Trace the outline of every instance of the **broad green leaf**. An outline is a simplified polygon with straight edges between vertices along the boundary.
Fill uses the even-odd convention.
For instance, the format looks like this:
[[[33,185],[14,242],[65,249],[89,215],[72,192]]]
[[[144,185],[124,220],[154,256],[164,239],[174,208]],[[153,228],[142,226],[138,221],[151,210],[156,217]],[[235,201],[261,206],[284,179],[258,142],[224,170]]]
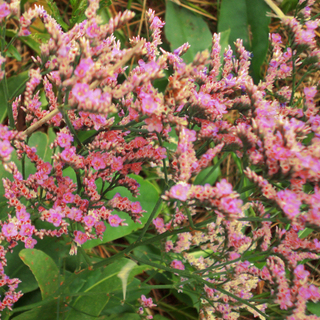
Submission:
[[[265,15],[269,9],[264,0],[222,0],[219,19],[218,22],[218,32],[222,32],[230,29],[229,43],[234,51],[235,48],[234,43],[237,39],[243,39],[243,44],[247,50],[253,53],[251,68],[252,76],[257,83],[261,78],[261,68],[266,56],[268,48],[268,37],[269,31],[268,26],[270,22],[270,18]]]
[[[191,45],[190,49],[183,55],[183,58],[186,63],[192,62],[197,52],[207,49],[210,49],[212,42],[212,35],[206,23],[201,16],[195,14],[191,11],[179,6],[171,1],[167,1],[166,8],[165,23],[165,33],[167,39],[170,43],[172,51],[187,42]]]
[[[117,291],[122,292],[123,281],[119,277],[119,273],[123,272],[123,267],[128,266],[129,260],[123,258],[114,263],[103,268],[91,271],[86,271],[73,276],[74,279],[79,278],[86,280],[78,295],[71,304],[72,308],[65,319],[68,320],[75,320],[79,319],[79,316],[88,315],[95,317],[99,316],[109,300],[112,293]],[[129,267],[131,271],[126,275],[127,283],[131,283],[134,276],[141,273],[145,270],[149,268],[149,266],[139,266],[131,264]],[[72,284],[68,287],[72,290]]]
[[[280,5],[281,10],[286,14],[290,11],[296,8],[297,4],[298,4],[298,0],[283,0]]]
[[[106,224],[107,229],[104,233],[103,240],[91,240],[86,242],[83,247],[87,249],[120,238],[133,232],[143,227],[151,213],[159,197],[159,195],[156,189],[149,181],[145,181],[142,177],[135,175],[129,175],[133,178],[140,184],[140,189],[139,187],[140,195],[135,199],[131,194],[126,188],[122,187],[118,187],[111,191],[107,193],[107,197],[111,200],[118,191],[122,197],[128,197],[129,200],[134,201],[139,201],[141,205],[142,209],[147,211],[141,219],[141,224],[133,222],[127,213],[123,212],[114,212],[117,214],[123,219],[126,219],[127,226],[111,227],[110,225]]]
[[[312,302],[308,302],[307,305],[308,312],[309,311],[313,314],[319,317],[320,317],[320,302],[315,302],[317,303]]]
[[[26,264],[22,262],[19,256],[19,252],[24,249],[24,243],[19,243],[14,249],[12,253],[8,253],[6,257],[7,257],[7,265],[5,268],[5,273],[11,278],[18,277],[21,281],[18,288],[20,290],[24,293],[30,292],[38,288],[38,284],[33,274]]]
[[[233,43],[238,39],[243,39],[243,44],[246,48],[250,48],[249,34],[248,23],[248,14],[247,9],[246,0],[222,0],[221,3],[220,13],[218,21],[218,32],[226,31],[230,29],[229,43],[233,49],[235,48]]]
[[[61,298],[57,297],[56,299],[52,300],[45,304],[40,306],[41,307],[36,307],[13,318],[12,320],[39,320],[37,319],[50,320],[63,319],[64,315],[66,314],[65,307],[65,301]]]
[[[20,251],[19,255],[21,259],[30,269],[37,281],[39,285],[41,291],[42,299],[46,299],[53,294],[58,290],[60,285],[59,280],[61,281],[59,271],[57,266],[55,263],[48,255],[41,251],[36,249],[24,249]]]

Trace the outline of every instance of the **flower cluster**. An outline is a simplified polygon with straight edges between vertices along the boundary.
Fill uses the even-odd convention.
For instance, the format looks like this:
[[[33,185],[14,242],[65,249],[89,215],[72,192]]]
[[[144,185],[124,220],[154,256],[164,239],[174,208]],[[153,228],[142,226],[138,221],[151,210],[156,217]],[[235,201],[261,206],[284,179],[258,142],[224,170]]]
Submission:
[[[8,279],[3,270],[6,263],[5,255],[22,242],[26,248],[32,248],[45,237],[69,236],[71,244],[70,254],[77,254],[77,248],[92,239],[102,238],[109,228],[121,228],[129,223],[118,212],[125,212],[134,223],[139,223],[146,212],[139,201],[132,201],[115,188],[124,187],[136,198],[139,194],[139,184],[130,174],[143,175],[151,168],[156,168],[163,191],[160,201],[166,202],[166,215],[156,217],[154,211],[150,219],[158,232],[167,236],[164,246],[167,266],[175,277],[181,277],[181,292],[188,285],[187,272],[200,288],[201,319],[238,319],[243,309],[265,320],[269,304],[255,297],[255,292],[266,283],[272,288],[267,300],[286,312],[287,320],[320,318],[309,315],[306,306],[308,301],[320,301],[319,289],[308,282],[310,274],[303,263],[305,259],[316,260],[320,251],[318,239],[301,239],[298,232],[308,227],[320,231],[320,111],[316,98],[320,83],[306,85],[299,99],[294,95],[298,87],[275,89],[279,79],[286,79],[298,68],[307,67],[310,73],[320,69],[320,53],[314,37],[320,21],[310,18],[310,9],[305,1],[298,2],[304,19],[283,17],[282,21],[290,33],[292,42],[284,49],[280,34],[270,34],[272,53],[264,79],[257,85],[249,75],[250,55],[239,39],[235,44],[236,52],[228,47],[220,61],[220,35],[214,35],[211,52],[198,53],[191,64],[186,64],[181,57],[189,47],[187,43],[171,53],[159,48],[163,23],[151,9],[146,13],[151,33],[150,41],[140,37],[130,38],[131,48],[122,49],[113,32],[133,18],[133,12],[125,11],[104,24],[97,13],[99,0],[91,0],[85,13],[87,19],[65,32],[42,7],[36,5],[19,17],[17,1],[0,4],[0,21],[4,26],[9,17],[16,19],[18,36],[30,35],[29,28],[36,17],[41,19],[51,39],[40,46],[41,56],[34,59],[24,94],[13,101],[8,124],[13,128],[21,111],[25,113],[26,132],[19,132],[0,126],[0,158],[4,167],[13,177],[3,179],[4,194],[9,210],[5,219],[0,221],[1,263],[0,287],[8,288],[1,301],[0,310],[11,307],[23,294],[16,291],[19,279]],[[198,179],[209,166],[216,173],[226,156],[237,161],[240,179],[234,186],[224,178],[211,184]],[[56,128],[50,146],[52,157],[40,156],[39,147],[30,147],[26,138],[45,123]],[[165,77],[163,70],[171,70],[166,90],[160,93],[153,81]],[[142,296],[139,314],[154,306],[152,299]],[[243,115],[233,123],[227,121],[224,116],[233,109]],[[44,93],[49,104],[47,111],[43,109],[39,91]],[[138,57],[138,63],[131,70],[127,70],[127,62]],[[27,159],[34,169],[28,172],[24,166]],[[9,160],[12,153],[21,165]],[[0,66],[6,59],[0,55]]]

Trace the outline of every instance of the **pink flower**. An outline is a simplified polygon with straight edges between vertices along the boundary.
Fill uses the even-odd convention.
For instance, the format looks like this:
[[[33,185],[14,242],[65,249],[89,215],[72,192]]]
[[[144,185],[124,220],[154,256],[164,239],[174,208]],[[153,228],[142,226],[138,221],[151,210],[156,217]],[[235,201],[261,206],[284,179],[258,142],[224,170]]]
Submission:
[[[34,247],[37,242],[38,241],[30,237],[29,237],[24,240],[25,246],[25,248],[29,248],[30,249],[34,248]]]
[[[307,280],[308,276],[309,278],[310,273],[306,270],[305,271],[304,265],[299,265],[295,268],[294,273],[295,277],[299,280]]]
[[[30,219],[30,215],[27,211],[26,213],[26,209],[24,208],[20,209],[22,210],[16,212],[16,215],[17,219],[23,222],[24,222]]]
[[[88,236],[84,233],[80,231],[74,231],[74,236],[75,236],[74,240],[78,245],[82,245],[84,243],[88,240]]]
[[[162,131],[163,127],[161,120],[155,115],[152,115],[151,118],[149,118],[145,119],[145,123],[148,125],[147,129],[150,133],[151,132],[155,131],[159,133]]]
[[[87,217],[86,215],[83,219],[83,220],[87,227],[91,227],[96,223],[96,219],[93,216],[89,215]]]
[[[18,233],[16,225],[12,223],[7,223],[9,224],[4,224],[2,228],[2,233],[7,237],[13,237],[17,235]]]
[[[73,203],[74,201],[75,195],[70,192],[66,192],[68,193],[63,194],[63,201],[66,203]]]
[[[94,226],[97,233],[98,234],[102,234],[106,229],[106,227],[103,221],[98,221],[100,222],[97,222]]]
[[[118,227],[122,221],[122,219],[117,215],[110,215],[108,219],[108,221],[110,225],[110,226],[114,227]]]
[[[111,165],[112,170],[117,171],[121,170],[123,167],[123,161],[122,157],[118,156],[120,157],[113,157]]]
[[[177,260],[173,260],[170,265],[171,267],[177,269],[181,270],[185,270],[185,267],[181,261]]]
[[[59,146],[63,148],[70,147],[73,140],[73,136],[71,134],[63,132],[59,132],[57,135],[57,142]]]
[[[171,188],[170,191],[170,197],[183,201],[186,201],[188,198],[188,193],[190,189],[190,185],[185,183],[179,183]]]
[[[50,215],[47,220],[48,222],[52,223],[55,227],[59,227],[62,221],[62,218],[60,214],[56,212],[54,212],[51,208],[50,211]]]
[[[222,179],[221,181],[216,184],[216,188],[218,189],[217,193],[221,196],[226,196],[232,194],[233,190],[232,185],[229,183],[228,183],[226,179]]]
[[[23,224],[21,227],[20,231],[20,235],[24,236],[28,236],[31,237],[35,229],[35,227],[28,223],[29,224]]]
[[[80,63],[79,64],[76,68],[74,73],[77,77],[81,78],[85,77],[86,73],[94,66],[94,63],[91,58],[86,58],[88,59],[81,59]]]
[[[1,20],[10,14],[10,12],[8,4],[5,2],[1,4],[0,7],[0,20]]]
[[[140,213],[142,210],[142,208],[139,202],[137,201],[138,202],[133,202],[132,201],[130,210],[134,213]]]
[[[158,217],[157,218],[153,220],[153,223],[156,228],[156,229],[163,228],[164,228],[164,220],[162,218]]]
[[[90,23],[92,24],[87,28],[86,33],[90,38],[94,38],[98,36],[99,32],[99,27],[96,22],[92,22],[94,23]]]
[[[76,83],[72,90],[72,93],[76,99],[80,102],[84,102],[88,96],[89,91],[89,87],[88,84],[82,83]]]
[[[151,114],[158,108],[158,105],[154,99],[150,94],[147,94],[143,93],[142,95],[141,93],[142,103],[142,109],[144,113]]]
[[[156,306],[158,305],[154,304],[152,298],[146,298],[143,294],[141,297],[141,305],[145,308],[150,308]]]
[[[5,158],[3,159],[7,159],[13,150],[14,150],[9,141],[5,140],[4,141],[0,141],[0,157]]]
[[[97,156],[93,157],[93,158],[91,162],[92,167],[96,170],[104,169],[106,166],[106,165],[101,157]]]

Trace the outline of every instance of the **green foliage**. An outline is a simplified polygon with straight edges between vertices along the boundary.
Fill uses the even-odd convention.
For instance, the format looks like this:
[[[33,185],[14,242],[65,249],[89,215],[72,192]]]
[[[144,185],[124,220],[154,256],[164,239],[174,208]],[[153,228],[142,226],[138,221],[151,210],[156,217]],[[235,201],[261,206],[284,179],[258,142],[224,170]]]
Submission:
[[[165,31],[166,37],[170,43],[172,51],[187,42],[191,45],[188,51],[184,54],[183,58],[186,63],[192,62],[197,52],[202,51],[206,49],[210,49],[212,41],[212,35],[207,25],[201,16],[195,14],[191,11],[177,5],[170,1],[167,1],[166,8],[165,23]]]
[[[252,76],[257,83],[261,78],[261,67],[266,57],[268,46],[268,41],[270,18],[266,16],[267,12],[269,9],[264,0],[222,0],[219,19],[218,22],[218,32],[222,32],[230,29],[229,43],[234,51],[235,48],[234,43],[237,39],[243,39],[243,44],[247,50],[252,51],[253,55],[251,68]]]

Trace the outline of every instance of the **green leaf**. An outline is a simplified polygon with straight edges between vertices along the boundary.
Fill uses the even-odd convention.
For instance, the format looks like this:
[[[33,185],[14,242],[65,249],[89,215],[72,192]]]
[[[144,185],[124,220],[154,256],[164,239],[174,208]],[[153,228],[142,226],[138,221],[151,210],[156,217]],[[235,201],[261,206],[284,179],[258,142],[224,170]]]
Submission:
[[[58,268],[54,261],[46,254],[40,250],[34,249],[24,249],[20,251],[19,255],[22,261],[28,266],[35,277],[39,285],[41,291],[42,299],[46,299],[53,294],[59,289],[59,280],[60,276]]]
[[[64,22],[61,16],[58,8],[55,2],[54,2],[50,0],[46,0],[46,2],[48,6],[49,7],[51,12],[48,13],[52,15],[52,16],[64,30],[64,31],[68,31],[69,30],[69,26]]]
[[[47,303],[42,305],[38,307],[36,307],[13,318],[12,320],[36,320],[41,319],[50,320],[63,319],[64,316],[66,312],[64,307],[65,301],[61,298],[58,297],[54,300],[52,300]]]
[[[269,31],[268,26],[270,22],[270,18],[265,15],[269,9],[264,0],[222,0],[219,19],[218,22],[218,32],[222,32],[230,29],[229,43],[234,51],[235,48],[234,43],[237,39],[243,39],[243,44],[247,50],[252,52],[253,54],[251,69],[252,75],[255,81],[258,82],[261,78],[261,68],[266,56],[268,48],[268,37]]]
[[[206,23],[201,16],[195,14],[189,10],[179,6],[171,1],[167,1],[166,8],[165,23],[165,35],[171,46],[171,50],[175,49],[187,42],[191,45],[190,49],[184,54],[183,58],[186,63],[192,62],[197,52],[207,49],[210,49],[212,42],[212,35]]]
[[[311,302],[308,302],[307,305],[308,312],[309,311],[313,314],[320,317],[320,302],[315,302],[317,303]]]
[[[269,45],[269,27],[268,27],[271,22],[271,17],[267,16],[269,9],[268,5],[266,4],[264,0],[246,0],[247,5],[248,19],[248,24],[250,27],[250,31],[252,34],[251,45],[250,50],[253,54],[251,65],[251,73],[254,80],[257,84],[262,78],[261,71],[261,67],[264,62],[265,61]]]
[[[29,77],[28,75],[28,71],[25,71],[15,76],[11,76],[11,77],[7,79],[7,83],[9,96],[9,100],[11,100],[16,97],[23,92],[26,83]],[[7,110],[4,106],[0,106],[0,123],[4,123],[3,122],[7,116]],[[5,99],[5,95],[3,90],[3,86],[0,81],[0,101],[4,101]]]
[[[70,21],[70,27],[72,27],[77,23],[81,22],[82,21],[86,18],[84,14],[85,11],[88,5],[88,4],[87,0],[75,0],[71,2],[72,6],[72,15]]]
[[[37,289],[38,288],[38,284],[33,274],[26,264],[22,262],[19,256],[19,252],[24,249],[24,243],[19,243],[15,248],[11,254],[7,254],[7,265],[5,268],[5,273],[11,278],[18,277],[21,281],[18,288],[24,293],[27,293]]]
[[[139,201],[141,205],[142,209],[147,211],[141,219],[141,224],[133,222],[127,213],[123,212],[116,212],[122,219],[126,219],[127,226],[112,227],[108,224],[106,224],[107,228],[104,233],[103,240],[91,240],[86,242],[83,247],[87,249],[120,238],[133,232],[143,227],[147,221],[159,197],[159,195],[156,189],[150,182],[145,180],[141,177],[136,175],[129,175],[133,178],[140,184],[140,195],[135,199],[127,189],[123,187],[118,187],[111,191],[107,193],[108,199],[112,199],[118,191],[122,197],[126,197],[132,201]]]
[[[30,36],[19,37],[19,41],[20,40],[36,53],[36,54],[40,56],[41,54],[40,45],[41,45],[40,41],[33,36],[34,35],[28,35]]]
[[[124,258],[106,267],[91,271],[86,271],[73,276],[74,279],[79,278],[86,280],[78,295],[71,304],[72,308],[65,318],[67,320],[78,320],[80,315],[82,319],[85,319],[84,315],[93,317],[99,316],[109,300],[112,292],[121,291],[123,286],[123,276],[120,280],[121,273],[124,267],[129,267],[126,277],[127,283],[131,283],[135,275],[139,274],[151,267],[147,266],[138,266],[132,263],[128,266],[129,260]],[[68,287],[72,290],[72,284]]]
[[[280,7],[284,14],[286,14],[290,11],[295,9],[298,3],[298,0],[283,0],[280,5]]]
[[[311,234],[314,230],[310,228],[307,228],[303,230],[300,230],[298,234],[300,239],[301,239],[305,238]]]
[[[194,181],[194,185],[203,185],[208,183],[211,185],[213,185],[217,180],[221,174],[220,167],[220,166],[211,166],[202,170],[196,177]]]
[[[17,61],[21,61],[21,56],[17,49],[11,44],[10,45],[7,52],[7,56],[12,57],[14,57]]]

